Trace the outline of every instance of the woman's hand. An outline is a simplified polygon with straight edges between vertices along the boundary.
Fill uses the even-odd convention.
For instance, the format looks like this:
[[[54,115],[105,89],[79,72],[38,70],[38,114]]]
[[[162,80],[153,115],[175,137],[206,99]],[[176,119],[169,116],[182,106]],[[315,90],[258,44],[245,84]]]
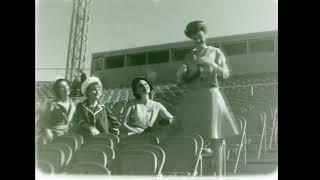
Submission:
[[[94,135],[92,136],[99,134],[100,132],[95,128],[97,127],[92,127],[94,126],[90,127],[90,131],[91,135]]]
[[[152,134],[154,130],[152,129],[154,128],[148,127],[142,132],[150,134],[151,132]]]
[[[177,74],[180,75],[181,75],[187,72],[187,66],[185,64],[181,64],[183,65],[179,67],[177,71]]]
[[[181,64],[183,65],[179,67],[176,74],[178,83],[181,83],[182,82],[182,78],[187,72],[187,66],[185,64]]]
[[[45,129],[45,133],[46,141],[51,142],[53,139],[53,132],[49,129]]]
[[[166,119],[163,119],[159,121],[159,124],[162,126],[166,126],[170,124],[170,120]]]
[[[217,63],[217,62],[212,60],[211,57],[203,57],[199,60],[199,64],[202,69],[202,72],[201,70],[199,71],[203,74],[213,74],[214,72],[218,73],[218,75],[223,77],[224,78],[228,78],[229,74],[229,70],[226,64],[221,59],[221,64]]]

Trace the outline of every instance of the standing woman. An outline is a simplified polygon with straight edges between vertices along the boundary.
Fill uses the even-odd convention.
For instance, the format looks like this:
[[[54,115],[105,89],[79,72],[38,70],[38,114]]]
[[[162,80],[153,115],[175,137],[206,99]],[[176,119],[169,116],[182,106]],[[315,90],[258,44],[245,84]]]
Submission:
[[[221,175],[223,171],[223,156],[223,146],[225,143],[225,138],[239,134],[239,130],[236,124],[232,113],[226,103],[224,98],[219,89],[218,77],[225,78],[229,78],[229,69],[224,55],[220,49],[206,45],[206,39],[207,27],[203,21],[193,21],[188,24],[185,30],[185,35],[194,42],[195,48],[185,56],[185,60],[181,66],[177,71],[177,80],[179,84],[186,83],[190,84],[190,91],[182,101],[176,115],[180,130],[179,132],[183,134],[197,133],[206,139],[214,153],[215,159],[215,171],[217,175]]]
[[[70,123],[72,119],[75,112],[75,105],[69,97],[70,93],[70,85],[67,79],[59,79],[53,83],[53,91],[56,97],[55,99],[49,102],[43,107],[44,111],[41,112],[39,120],[37,124],[40,132],[40,142],[46,144],[52,141],[54,137],[62,135],[68,132],[70,128]]]

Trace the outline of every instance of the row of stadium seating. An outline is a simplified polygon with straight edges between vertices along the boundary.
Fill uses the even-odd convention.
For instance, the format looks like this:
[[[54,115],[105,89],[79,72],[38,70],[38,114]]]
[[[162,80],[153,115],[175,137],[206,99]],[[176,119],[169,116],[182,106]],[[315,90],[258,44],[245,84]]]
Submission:
[[[196,134],[193,136],[181,136],[169,137],[162,142],[158,138],[143,134],[136,136],[131,136],[122,140],[111,134],[101,134],[85,139],[79,134],[70,134],[57,137],[52,143],[43,145],[38,145],[37,156],[37,165],[40,170],[45,173],[56,174],[93,174],[116,175],[200,175],[201,171],[201,155],[204,143],[202,137]]]
[[[108,175],[112,174],[117,175],[202,175],[202,172],[206,165],[202,156],[208,157],[208,154],[202,154],[203,144],[203,139],[198,134],[191,137],[186,136],[174,137],[168,137],[162,140],[158,138],[146,135],[134,136],[120,141],[118,137],[111,134],[101,134],[84,140],[80,135],[74,134],[70,134],[58,137],[50,144],[44,145],[39,145],[37,149],[38,153],[37,161],[40,169],[44,172],[50,173],[79,174],[104,174]],[[239,118],[238,121],[241,128],[241,135],[227,139],[226,155],[229,162],[233,162],[233,164],[228,163],[232,168],[233,173],[237,173],[238,166],[241,159],[246,166],[246,153],[247,139],[250,134],[247,130],[248,128],[245,118]]]

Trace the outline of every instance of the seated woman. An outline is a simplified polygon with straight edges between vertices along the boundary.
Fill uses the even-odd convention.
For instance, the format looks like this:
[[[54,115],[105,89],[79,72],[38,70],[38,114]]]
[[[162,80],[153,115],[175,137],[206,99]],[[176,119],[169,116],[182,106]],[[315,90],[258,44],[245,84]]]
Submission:
[[[122,132],[123,137],[144,132],[150,133],[155,132],[165,126],[169,124],[173,121],[173,117],[166,109],[161,103],[151,100],[150,98],[153,88],[151,84],[144,78],[137,78],[133,79],[131,86],[132,86],[133,95],[135,96],[135,99],[128,103],[124,112],[124,121],[123,125],[124,129]],[[156,125],[156,121],[158,122]]]
[[[75,115],[73,119],[74,130],[85,137],[89,137],[101,133],[111,133],[119,136],[119,128],[121,124],[118,120],[113,114],[109,108],[98,102],[101,95],[102,85],[100,79],[96,77],[89,77],[81,84],[81,91],[87,99],[77,105],[76,111]]]
[[[70,123],[72,119],[75,112],[75,106],[69,97],[70,93],[70,86],[68,80],[64,79],[58,79],[53,85],[53,91],[56,97],[57,98],[49,102],[45,105],[40,113],[39,120],[37,123],[38,127],[38,130],[40,134],[39,138],[40,142],[46,144],[52,141],[54,137],[62,135],[68,132],[70,127]]]

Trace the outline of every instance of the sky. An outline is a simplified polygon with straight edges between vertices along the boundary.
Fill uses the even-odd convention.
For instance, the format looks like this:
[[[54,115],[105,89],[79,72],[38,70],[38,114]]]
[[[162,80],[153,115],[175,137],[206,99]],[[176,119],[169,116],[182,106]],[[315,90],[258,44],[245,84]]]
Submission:
[[[93,0],[92,11],[92,17],[89,27],[86,68],[90,68],[91,54],[97,52],[130,48],[152,45],[184,41],[189,40],[185,36],[183,32],[187,23],[194,20],[202,20],[206,22],[208,26],[208,37],[215,37],[273,30],[278,30],[278,9],[277,0]],[[67,51],[70,28],[72,8],[72,0],[36,0],[36,68],[66,68]]]

